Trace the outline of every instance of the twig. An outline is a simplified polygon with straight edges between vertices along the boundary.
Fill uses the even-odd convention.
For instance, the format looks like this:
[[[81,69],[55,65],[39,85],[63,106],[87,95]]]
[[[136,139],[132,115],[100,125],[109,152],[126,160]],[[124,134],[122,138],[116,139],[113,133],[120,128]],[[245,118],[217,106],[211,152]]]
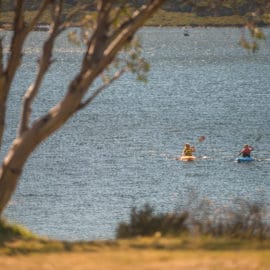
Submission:
[[[62,0],[55,7],[54,12],[55,10],[55,18],[52,29],[48,38],[45,42],[43,48],[43,53],[40,59],[39,66],[39,70],[34,83],[29,87],[24,96],[23,101],[23,105],[21,119],[19,126],[19,135],[28,130],[30,115],[31,117],[31,106],[38,92],[43,79],[52,62],[52,53],[55,40],[58,35],[58,30],[60,23],[60,18],[62,10]]]
[[[96,96],[97,96],[105,89],[114,81],[124,74],[124,73],[128,71],[128,68],[126,67],[124,68],[123,68],[114,74],[115,75],[111,78],[105,83],[95,90],[93,94],[90,97],[80,104],[77,110],[80,110],[84,108],[92,102]]]

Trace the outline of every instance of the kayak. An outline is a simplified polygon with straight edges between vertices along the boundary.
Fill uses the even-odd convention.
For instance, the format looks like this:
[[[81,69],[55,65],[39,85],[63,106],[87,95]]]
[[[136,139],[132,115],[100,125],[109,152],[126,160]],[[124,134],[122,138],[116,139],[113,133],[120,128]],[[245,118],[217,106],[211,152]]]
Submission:
[[[194,156],[181,156],[180,159],[182,161],[193,161],[197,158]]]
[[[255,161],[255,159],[251,157],[239,157],[235,160],[239,163],[250,162]]]

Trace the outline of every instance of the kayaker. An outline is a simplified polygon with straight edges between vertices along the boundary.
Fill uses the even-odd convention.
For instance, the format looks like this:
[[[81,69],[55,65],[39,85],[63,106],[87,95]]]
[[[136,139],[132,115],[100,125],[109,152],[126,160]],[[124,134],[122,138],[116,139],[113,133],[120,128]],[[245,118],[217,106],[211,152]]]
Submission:
[[[254,148],[253,147],[248,145],[249,144],[245,144],[242,150],[240,151],[239,156],[242,155],[242,157],[250,157],[251,153],[252,152]]]
[[[182,153],[182,156],[192,156],[192,153],[196,151],[194,146],[190,146],[190,144],[188,143],[186,143]]]

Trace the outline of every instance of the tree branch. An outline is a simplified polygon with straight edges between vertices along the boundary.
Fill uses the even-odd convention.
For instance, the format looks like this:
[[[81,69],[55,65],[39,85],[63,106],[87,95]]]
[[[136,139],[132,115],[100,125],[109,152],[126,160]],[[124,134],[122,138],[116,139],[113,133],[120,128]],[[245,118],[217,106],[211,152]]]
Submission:
[[[126,13],[128,12],[124,12],[125,8],[127,4],[128,3],[122,2],[121,4],[119,3],[116,9],[114,14],[113,15],[112,19],[110,20],[110,24],[113,24],[116,19],[119,19],[122,13],[125,13],[125,15],[130,15]]]
[[[73,7],[71,11],[65,16],[65,19],[60,28],[61,29],[65,29],[72,26],[74,22],[74,20],[79,13],[79,12],[83,10],[87,10],[88,5],[84,4],[85,5],[80,5],[78,2],[75,7]],[[82,25],[81,21],[79,24],[77,21],[76,26],[78,27],[82,26]]]
[[[6,99],[9,92],[11,82],[12,82],[14,77],[17,70],[20,65],[22,56],[22,50],[24,42],[27,36],[43,13],[48,4],[49,4],[50,0],[44,0],[42,5],[37,14],[28,27],[25,26],[24,15],[24,10],[23,8],[24,4],[24,0],[17,0],[15,8],[15,15],[13,29],[13,35],[11,44],[10,49],[10,54],[7,67],[6,74],[6,85],[2,88]]]
[[[24,165],[31,154],[39,144],[65,124],[68,119],[76,112],[89,88],[94,81],[115,58],[117,54],[126,44],[131,36],[137,31],[162,3],[165,0],[153,0],[148,5],[134,16],[130,23],[126,25],[114,39],[107,35],[109,25],[106,25],[108,18],[102,18],[106,12],[101,15],[99,23],[104,23],[106,24],[96,27],[96,36],[89,47],[89,51],[86,52],[86,57],[90,55],[90,59],[83,60],[81,68],[78,74],[69,86],[68,90],[62,100],[48,111],[46,115],[40,118],[32,124],[30,128],[15,139],[4,160],[0,170],[0,217],[14,192]],[[99,7],[106,6],[107,0],[99,0]],[[97,32],[100,28],[103,32]],[[102,49],[98,49],[100,45]]]
[[[0,39],[0,79],[1,81],[1,77],[3,76],[4,67],[3,58],[3,41],[1,36]],[[1,86],[1,82],[0,85],[0,89],[2,89]]]
[[[10,55],[8,59],[8,62],[6,72],[6,79],[5,84],[1,90],[4,97],[4,101],[5,101],[9,92],[10,86],[16,72],[20,64],[22,55],[22,49],[24,41],[26,37],[26,32],[22,30],[24,30],[24,14],[23,5],[24,1],[22,0],[18,0],[15,9],[15,15],[13,29],[13,34],[10,49]]]
[[[128,67],[125,67],[115,73],[114,76],[107,81],[97,89],[95,90],[93,94],[78,106],[77,110],[80,110],[84,108],[91,103],[94,99],[96,97],[111,84],[120,77],[126,72],[128,71]]]
[[[43,53],[40,59],[39,64],[39,69],[36,78],[35,82],[29,87],[24,96],[23,101],[23,105],[20,124],[19,125],[19,130],[18,132],[20,137],[28,128],[29,121],[31,114],[31,107],[34,100],[38,93],[39,89],[44,77],[50,66],[52,62],[52,54],[55,40],[59,33],[58,29],[60,24],[60,18],[62,11],[62,1],[60,1],[58,5],[57,3],[54,8],[55,16],[55,21],[51,22],[53,23],[52,29],[48,38],[45,42],[43,48]]]
[[[84,58],[83,65],[87,70],[89,66],[91,62],[92,61],[99,61],[100,58],[102,58],[103,52],[107,42],[107,37],[109,29],[109,16],[112,6],[112,0],[101,0],[100,2],[99,0],[98,11],[98,15],[97,20],[96,27],[92,36],[87,45],[87,51]]]
[[[106,24],[108,19],[103,16],[110,11],[106,8],[108,3],[107,0],[100,1],[105,5],[99,5],[99,8],[104,8],[104,10],[100,10],[101,14],[99,18],[99,25],[96,29],[90,42],[90,45],[82,64],[81,70],[72,82],[71,82],[67,93],[63,100],[58,103],[55,107],[50,110],[47,116],[37,121],[32,128],[39,128],[40,140],[42,140],[47,137],[66,122],[78,109],[81,105],[82,99],[87,92],[89,87],[94,80],[114,59],[116,55],[129,39],[130,35],[134,34],[156,10],[160,7],[164,0],[152,0],[150,4],[136,12],[132,19],[125,26],[119,34],[119,35],[112,40],[106,35],[107,29],[102,23]],[[102,91],[103,90],[97,90],[92,99]],[[86,59],[88,55],[91,56],[90,60]],[[104,47],[104,38],[105,40],[105,44],[110,44]],[[96,47],[100,48],[101,45],[101,49],[99,51]],[[104,32],[99,32],[100,29]],[[94,52],[98,54],[93,55]]]
[[[5,118],[6,106],[4,90],[5,80],[3,55],[3,49],[2,38],[0,38],[0,147],[1,149],[3,135],[4,131]]]
[[[51,5],[52,0],[44,0],[41,4],[35,16],[32,20],[27,27],[26,31],[29,33],[31,31],[32,31],[37,24],[44,12],[48,6],[50,3]]]
[[[108,1],[102,0],[100,2],[100,6],[98,21],[98,28],[96,28],[92,37],[88,44],[88,52],[85,56],[83,66],[86,69],[85,72],[88,70],[94,70],[100,74],[103,70],[106,67],[113,61],[117,53],[123,46],[125,44],[130,41],[137,29],[142,26],[149,17],[160,7],[164,0],[152,0],[151,3],[134,12],[133,16],[119,27],[114,33],[113,35],[108,36],[109,29],[109,25],[110,21],[108,15],[111,10],[109,10],[112,6],[108,4]],[[92,67],[97,67],[97,63],[104,68],[100,69]],[[87,73],[90,75],[90,72]]]
[[[24,12],[23,8],[24,0],[18,0],[16,4],[15,9],[13,29],[13,34],[11,42],[10,49],[9,47],[10,54],[8,58],[7,65],[8,66],[4,67],[3,62],[3,47],[1,50],[1,62],[0,85],[0,149],[2,145],[2,140],[4,132],[6,113],[6,103],[8,95],[10,91],[10,87],[21,61],[23,44],[26,37],[25,31],[23,31],[24,27]],[[1,42],[1,47],[2,47],[2,40]]]

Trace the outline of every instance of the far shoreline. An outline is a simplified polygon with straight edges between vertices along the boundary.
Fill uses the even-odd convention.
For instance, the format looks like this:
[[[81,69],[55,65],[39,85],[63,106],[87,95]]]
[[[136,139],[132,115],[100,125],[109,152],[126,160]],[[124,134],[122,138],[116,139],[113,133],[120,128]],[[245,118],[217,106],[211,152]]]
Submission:
[[[198,24],[190,25],[158,25],[150,24],[146,24],[142,27],[145,28],[182,28],[188,30],[188,29],[199,28],[204,28],[202,29],[211,28],[242,28],[246,26],[243,24],[230,24],[224,25],[216,24],[196,25]],[[44,32],[48,31],[50,27],[50,24],[43,23],[45,24],[40,24],[36,26],[33,30],[33,31],[37,31]],[[9,23],[5,23],[1,24],[0,22],[0,32],[3,31],[13,31],[13,25]],[[270,28],[270,24],[258,24],[257,26],[261,28]],[[70,27],[68,28],[79,28],[79,26],[74,25]]]
[[[148,20],[143,27],[160,27],[164,28],[168,27],[185,28],[220,28],[233,27],[238,28],[245,27],[247,21],[245,17],[240,15],[224,16],[198,16],[194,13],[176,12],[160,10],[150,18]],[[3,20],[0,20],[0,31],[12,31],[13,29],[12,12],[3,12],[0,17]],[[45,17],[42,21],[39,22],[33,31],[47,31],[49,28],[49,17]],[[269,18],[265,16],[256,22],[257,27],[266,28],[270,26],[270,16]],[[28,19],[32,18],[35,12],[36,11],[29,11],[28,14]],[[76,27],[76,23],[75,23],[70,27]]]

